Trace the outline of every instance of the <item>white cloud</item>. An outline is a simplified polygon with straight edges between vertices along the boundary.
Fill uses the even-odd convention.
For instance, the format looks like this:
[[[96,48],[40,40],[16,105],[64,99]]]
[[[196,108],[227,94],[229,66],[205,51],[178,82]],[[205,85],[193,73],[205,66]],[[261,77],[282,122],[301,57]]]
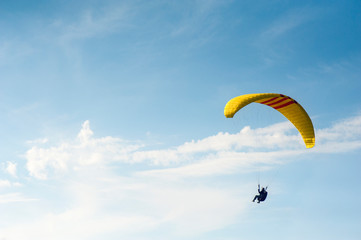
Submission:
[[[16,177],[17,175],[17,164],[15,163],[13,163],[9,161],[8,160],[6,170],[11,176]]]
[[[136,151],[131,157],[134,162],[138,162],[149,161],[153,164],[167,166],[171,164],[189,162],[196,160],[201,160],[206,158],[214,159],[214,156],[223,152],[231,154],[237,154],[252,150],[253,151],[257,149],[260,151],[280,149],[288,149],[301,148],[303,143],[301,138],[296,134],[288,134],[292,132],[294,127],[288,122],[283,122],[285,123],[276,124],[269,127],[257,129],[252,129],[248,127],[243,128],[240,132],[235,134],[223,133],[221,132],[215,135],[196,141],[187,142],[177,147],[163,150],[141,151]]]
[[[361,116],[356,116],[336,123],[330,128],[316,130],[316,146],[312,149],[306,149],[299,134],[286,134],[294,128],[290,123],[282,123],[264,128],[252,130],[248,127],[244,128],[240,133],[234,134],[222,133],[194,142],[186,143],[171,152],[169,160],[173,162],[177,155],[188,153],[186,156],[188,160],[185,164],[173,166],[165,168],[154,169],[138,172],[137,174],[144,176],[163,177],[167,178],[213,176],[217,175],[232,174],[240,172],[255,171],[261,166],[265,167],[274,165],[283,164],[283,160],[298,156],[301,154],[340,153],[355,150],[361,148]],[[159,157],[161,154],[156,155],[154,150],[147,158],[152,158]],[[198,155],[203,152],[208,154]],[[165,150],[162,154],[167,155]]]
[[[49,208],[36,221],[19,223],[1,229],[0,237],[19,240],[32,238],[40,239],[89,239],[95,236],[111,235],[131,239],[156,233],[161,229],[166,229],[166,235],[176,238],[191,236],[223,228],[246,214],[251,203],[249,194],[254,186],[246,182],[231,184],[219,181],[214,186],[214,177],[259,170],[259,166],[268,167],[284,163],[283,159],[291,159],[301,154],[319,154],[327,152],[339,152],[360,149],[361,115],[336,123],[331,128],[317,130],[315,149],[306,149],[300,136],[289,123],[282,123],[259,129],[245,128],[237,134],[221,133],[195,141],[191,141],[173,148],[158,150],[142,150],[143,145],[108,136],[97,138],[90,127],[89,121],[84,122],[78,135],[72,140],[57,145],[45,147],[34,146],[26,153],[27,165],[30,175],[36,178],[45,179],[52,173],[63,172],[72,172],[61,176],[57,189],[70,200],[63,202],[62,210]],[[4,201],[11,198],[9,194]]]
[[[46,138],[38,138],[40,139],[36,139],[27,141],[27,144],[32,145],[44,144],[48,142],[48,139]]]
[[[27,168],[31,176],[41,179],[46,179],[49,172],[60,173],[76,170],[83,166],[97,165],[101,166],[111,163],[145,163],[153,169],[146,169],[143,174],[157,174],[166,172],[174,176],[178,173],[185,176],[201,176],[217,174],[229,174],[241,171],[249,171],[260,165],[280,164],[281,160],[287,157],[296,156],[300,154],[332,152],[342,152],[360,148],[361,144],[360,136],[361,130],[361,117],[357,116],[335,124],[330,128],[316,130],[316,147],[310,150],[305,148],[300,135],[289,121],[258,129],[253,129],[246,127],[236,134],[220,133],[200,140],[187,142],[177,147],[158,150],[142,150],[143,144],[129,142],[119,138],[109,137],[95,138],[90,127],[89,121],[85,121],[76,139],[48,148],[34,146],[26,152]]]
[[[90,127],[89,121],[85,121],[76,139],[68,142],[64,142],[56,146],[46,148],[44,147],[34,146],[26,152],[27,168],[31,176],[41,179],[46,179],[48,176],[48,172],[63,173],[71,170],[75,170],[81,166],[103,164],[112,162],[135,163],[139,163],[146,162],[152,165],[167,166],[182,165],[197,162],[198,166],[202,162],[206,162],[205,165],[214,165],[217,169],[216,162],[238,161],[240,156],[245,159],[245,165],[250,164],[250,161],[256,161],[255,156],[244,156],[243,151],[247,148],[260,149],[296,148],[302,144],[299,136],[286,134],[292,129],[292,125],[287,122],[285,123],[277,124],[267,128],[253,130],[248,127],[246,127],[236,134],[222,133],[196,141],[187,142],[177,147],[163,150],[155,150],[141,151],[142,145],[128,142],[121,139],[112,137],[94,138],[93,133]],[[261,152],[259,162],[264,158]]]
[[[355,116],[335,123],[332,127],[323,129],[319,129],[316,133],[318,143],[318,147],[313,150],[317,152],[333,153],[349,151],[361,148],[361,116]]]
[[[10,181],[6,180],[0,180],[0,188],[9,187],[12,185]]]
[[[318,140],[322,143],[327,142],[347,142],[360,140],[361,132],[361,116],[356,116],[346,119],[345,119],[335,123],[332,127],[318,130],[317,133]]]
[[[62,211],[55,209],[41,216],[36,216],[33,221],[13,224],[8,227],[0,227],[0,237],[19,240],[26,239],[90,239],[103,234],[110,234],[128,239],[136,239],[136,236],[148,235],[161,229],[165,229],[172,236],[180,236],[186,233],[192,235],[221,228],[230,223],[243,211],[246,206],[241,197],[248,190],[240,191],[225,186],[218,188],[201,184],[182,182],[159,181],[153,178],[145,177],[121,177],[109,172],[100,172],[95,168],[90,171],[84,171],[82,175],[63,181],[62,188],[66,188],[66,194],[72,198],[71,204],[66,204]]]
[[[221,152],[211,155],[207,155],[205,159],[202,159],[197,162],[190,163],[185,165],[167,168],[147,170],[138,172],[135,174],[142,176],[151,176],[159,178],[174,179],[179,178],[215,176],[220,175],[228,175],[237,173],[255,171],[259,170],[263,165],[262,169],[267,169],[271,166],[281,164],[280,159],[300,153],[300,151],[280,151],[278,152],[258,152],[254,153],[232,152]]]
[[[18,187],[22,186],[22,184],[18,182],[12,182],[8,180],[6,180],[0,179],[0,189],[8,188],[11,189],[11,187]]]
[[[22,193],[16,192],[14,193],[0,194],[0,204],[10,203],[19,202],[23,202],[36,201],[37,199],[25,197]]]
[[[89,127],[89,123],[87,120],[82,126],[82,128],[76,139],[71,141],[62,143],[55,147],[43,148],[36,146],[34,146],[26,152],[27,166],[26,166],[31,176],[41,179],[47,179],[49,171],[55,171],[55,173],[65,173],[69,170],[75,170],[80,167],[90,165],[115,161],[128,161],[128,155],[134,151],[141,147],[141,145],[128,142],[118,138],[109,137],[97,138],[92,137],[93,133]]]

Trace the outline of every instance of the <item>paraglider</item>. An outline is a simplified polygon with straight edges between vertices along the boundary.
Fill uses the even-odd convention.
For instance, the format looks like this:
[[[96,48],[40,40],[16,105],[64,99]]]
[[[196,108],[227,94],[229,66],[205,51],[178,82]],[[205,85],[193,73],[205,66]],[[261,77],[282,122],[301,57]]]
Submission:
[[[241,109],[249,104],[254,103],[252,102],[263,104],[273,108],[285,116],[297,129],[301,135],[304,142],[307,148],[312,148],[315,144],[315,137],[314,128],[311,120],[307,113],[301,105],[296,101],[290,97],[282,94],[274,93],[258,93],[254,94],[247,94],[236,97],[228,101],[224,109],[224,114],[227,118],[231,118]],[[258,203],[264,201],[267,197],[267,187],[260,190],[260,186],[258,183],[258,191],[259,195],[254,196],[253,203],[256,199]]]
[[[247,105],[254,102],[266,105],[271,107],[278,111],[286,117],[297,128],[301,135],[307,148],[312,148],[315,144],[315,137],[313,125],[311,120],[307,113],[299,103],[290,97],[282,94],[272,93],[258,93],[256,94],[248,94],[239,96],[232,99],[227,103],[224,109],[224,114],[227,118],[231,118],[241,109]]]
[[[258,184],[258,191],[259,195],[257,195],[254,197],[253,202],[256,200],[257,200],[257,203],[261,203],[260,202],[265,200],[266,199],[268,194],[266,190],[267,190],[267,186],[266,188],[262,188],[262,190],[260,190],[260,184]]]

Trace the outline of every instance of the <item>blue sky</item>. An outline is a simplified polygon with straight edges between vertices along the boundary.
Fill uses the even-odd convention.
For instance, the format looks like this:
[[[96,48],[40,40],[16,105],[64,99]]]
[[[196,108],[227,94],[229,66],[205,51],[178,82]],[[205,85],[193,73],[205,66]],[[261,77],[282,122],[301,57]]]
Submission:
[[[85,240],[108,239],[143,240],[147,239],[248,240],[263,238],[272,239],[335,239],[357,240],[361,234],[360,152],[361,148],[361,18],[359,1],[205,1],[0,1],[0,150],[0,240],[50,239]],[[229,99],[242,94],[261,92],[283,93],[294,98],[308,111],[316,130],[316,147],[306,150],[298,131],[277,112],[257,104],[248,106],[233,119],[225,119],[222,110]],[[267,202],[260,204],[251,203],[259,181],[270,187]]]

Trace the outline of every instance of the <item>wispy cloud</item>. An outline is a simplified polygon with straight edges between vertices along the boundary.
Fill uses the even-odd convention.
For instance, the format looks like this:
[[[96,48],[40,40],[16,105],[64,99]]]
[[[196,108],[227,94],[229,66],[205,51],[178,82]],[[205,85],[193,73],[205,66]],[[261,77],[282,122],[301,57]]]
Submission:
[[[76,198],[71,207],[67,206],[65,211],[54,212],[38,217],[34,221],[23,223],[17,223],[9,227],[1,228],[0,237],[20,240],[32,238],[42,239],[88,239],[95,236],[101,236],[111,233],[117,236],[127,237],[127,239],[137,239],[137,236],[148,235],[158,229],[166,229],[170,236],[194,235],[223,227],[231,223],[234,219],[245,206],[239,199],[239,195],[234,195],[230,189],[216,189],[208,187],[152,181],[150,179],[115,177],[94,180],[90,179],[84,179],[72,184],[68,184],[71,196]]]
[[[186,38],[187,46],[192,49],[198,47],[202,46],[208,43],[214,39],[219,29],[218,28],[220,25],[220,19],[218,18],[219,10],[225,5],[230,2],[224,1],[223,2],[217,1],[205,1],[201,0],[199,1],[190,1],[190,7],[184,12],[180,11],[181,7],[176,8],[178,14],[182,14],[182,16],[177,22],[173,23],[172,28],[168,31],[170,32],[169,36],[173,38]]]
[[[13,192],[15,193],[0,194],[0,204],[12,203],[17,202],[24,202],[35,201],[38,199],[30,198],[23,196],[23,194],[18,192]]]
[[[23,62],[26,58],[35,52],[34,49],[29,43],[20,41],[17,39],[8,39],[4,41],[0,41],[0,66],[4,66],[11,65],[15,63]]]
[[[291,10],[282,15],[278,18],[272,22],[270,24],[260,35],[260,38],[262,42],[270,41],[282,36],[314,19],[317,15],[318,10],[314,8],[310,8],[306,7],[307,8],[300,8]]]
[[[332,127],[318,130],[317,132],[318,146],[315,150],[316,152],[331,153],[350,151],[361,148],[361,116],[355,116],[335,123]]]
[[[305,7],[301,8],[297,8],[289,10],[276,17],[265,24],[265,25],[256,36],[253,42],[256,48],[260,48],[260,54],[263,60],[264,66],[271,66],[280,63],[287,62],[289,57],[292,50],[291,46],[288,42],[286,43],[285,39],[289,39],[290,35],[292,37],[296,30],[308,24],[319,16],[321,11],[316,7]]]
[[[334,85],[338,88],[345,85],[350,85],[350,82],[356,79],[358,80],[361,73],[361,69],[359,67],[361,63],[361,58],[360,54],[355,56],[349,57],[337,60],[337,61],[332,60],[328,60],[311,67],[303,70],[306,74],[314,76],[316,75],[316,78],[320,78],[319,75],[325,76],[320,79],[327,79],[327,83]],[[331,82],[330,79],[335,79]]]
[[[99,9],[89,9],[82,12],[78,17],[78,19],[68,22],[70,20],[65,20],[59,19],[54,21],[52,26],[56,29],[60,30],[60,35],[59,39],[63,42],[68,42],[74,40],[79,40],[93,37],[97,36],[101,36],[113,33],[120,28],[118,27],[130,25],[126,20],[132,10],[124,5],[116,6]]]

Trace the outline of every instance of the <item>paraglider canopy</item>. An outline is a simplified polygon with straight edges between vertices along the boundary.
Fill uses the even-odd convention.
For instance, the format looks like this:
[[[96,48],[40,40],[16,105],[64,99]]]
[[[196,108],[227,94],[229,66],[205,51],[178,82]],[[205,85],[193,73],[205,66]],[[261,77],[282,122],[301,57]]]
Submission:
[[[315,137],[313,125],[311,120],[307,113],[299,103],[290,97],[282,94],[272,93],[258,93],[254,94],[248,94],[239,96],[232,99],[227,103],[224,109],[224,114],[227,118],[231,118],[241,109],[249,104],[254,102],[266,105],[278,111],[286,117],[297,128],[301,135],[307,148],[312,148],[315,144]]]

